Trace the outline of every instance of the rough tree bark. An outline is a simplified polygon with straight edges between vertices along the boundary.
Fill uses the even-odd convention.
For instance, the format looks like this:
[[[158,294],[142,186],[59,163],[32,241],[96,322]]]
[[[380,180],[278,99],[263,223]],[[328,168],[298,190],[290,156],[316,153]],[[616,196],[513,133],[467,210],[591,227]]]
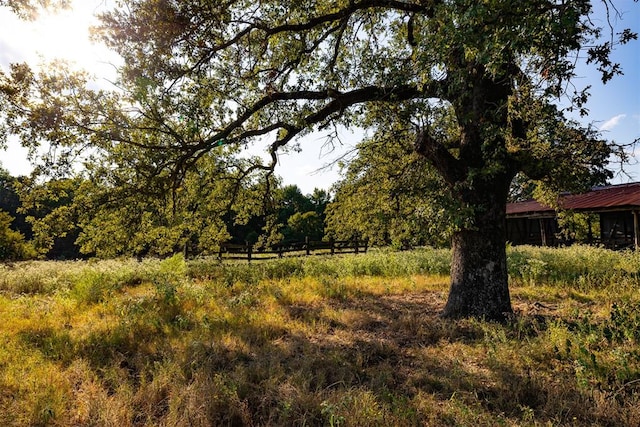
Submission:
[[[506,253],[506,204],[508,188],[503,179],[502,185],[482,186],[472,190],[468,200],[475,208],[474,227],[457,231],[452,237],[452,251],[451,284],[448,299],[442,315],[448,318],[478,317],[493,320],[501,320],[512,311],[509,292]]]
[[[470,85],[455,89],[452,103],[461,131],[458,150],[450,150],[447,146],[431,137],[428,131],[423,129],[418,135],[416,142],[416,151],[426,157],[446,181],[453,196],[467,211],[461,228],[454,233],[452,240],[453,254],[451,272],[451,285],[448,300],[442,315],[448,318],[476,317],[495,320],[504,319],[506,313],[512,312],[508,286],[508,278],[506,260],[506,203],[511,182],[518,169],[506,149],[505,135],[494,129],[505,129],[509,124],[507,112],[508,99],[513,90],[508,70],[501,76],[489,75],[480,64],[467,64],[463,59],[456,60],[451,69],[472,69],[466,74],[475,76]],[[511,130],[521,136],[523,129]]]

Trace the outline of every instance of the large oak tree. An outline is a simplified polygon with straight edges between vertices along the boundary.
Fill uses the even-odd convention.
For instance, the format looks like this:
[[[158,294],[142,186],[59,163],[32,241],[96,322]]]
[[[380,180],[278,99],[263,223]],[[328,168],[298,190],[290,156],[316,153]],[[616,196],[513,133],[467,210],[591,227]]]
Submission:
[[[99,35],[124,58],[117,95],[84,92],[83,100],[69,103],[79,92],[48,80],[40,114],[34,116],[37,129],[24,140],[30,143],[39,137],[70,145],[89,142],[104,152],[128,146],[137,153],[140,168],[167,171],[176,183],[204,156],[223,152],[219,146],[267,141],[272,157],[271,165],[253,164],[254,168],[272,169],[276,165],[278,151],[292,146],[298,138],[319,130],[335,136],[335,126],[359,126],[379,131],[399,129],[414,140],[414,149],[435,168],[456,206],[465,215],[452,234],[453,258],[450,295],[443,314],[449,317],[477,316],[496,319],[511,311],[505,255],[505,205],[512,179],[520,172],[532,179],[545,179],[552,184],[595,172],[607,175],[603,165],[611,149],[592,132],[566,119],[558,100],[583,112],[588,93],[572,90],[578,56],[583,55],[600,71],[605,82],[621,71],[609,58],[613,45],[634,39],[634,33],[599,28],[592,16],[592,1],[584,0],[255,0],[122,0],[120,8],[104,15]],[[10,94],[15,99],[29,78],[23,71]],[[612,15],[616,11],[611,0],[600,1]],[[443,132],[438,125],[446,117],[451,131]]]

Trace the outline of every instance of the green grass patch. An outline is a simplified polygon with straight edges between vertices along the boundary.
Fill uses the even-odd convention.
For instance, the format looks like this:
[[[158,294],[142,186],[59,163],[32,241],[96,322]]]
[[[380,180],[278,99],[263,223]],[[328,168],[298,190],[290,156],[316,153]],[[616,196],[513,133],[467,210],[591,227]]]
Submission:
[[[640,307],[637,254],[582,247],[559,249],[521,247],[508,249],[514,314],[504,325],[476,320],[445,321],[438,317],[448,291],[449,251],[423,249],[410,252],[372,251],[365,255],[273,260],[266,262],[225,264],[209,260],[185,261],[180,255],[166,260],[20,263],[0,268],[0,425],[173,425],[180,426],[239,425],[398,426],[429,425],[472,426],[517,425],[638,425],[640,418]]]

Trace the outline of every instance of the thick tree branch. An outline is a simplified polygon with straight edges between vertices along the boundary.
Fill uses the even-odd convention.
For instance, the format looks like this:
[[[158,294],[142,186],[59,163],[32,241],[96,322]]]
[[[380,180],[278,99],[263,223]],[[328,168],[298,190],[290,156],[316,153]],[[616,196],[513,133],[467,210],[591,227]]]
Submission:
[[[415,146],[415,151],[425,157],[438,171],[447,183],[447,184],[452,185],[465,179],[466,173],[465,169],[461,161],[453,156],[445,146],[431,137],[427,129],[421,129],[416,137]]]
[[[194,151],[207,150],[218,145],[238,142],[246,138],[263,135],[278,128],[288,128],[284,123],[273,124],[263,129],[245,131],[228,139],[233,133],[239,129],[253,116],[263,109],[274,103],[285,101],[321,101],[331,99],[328,103],[314,112],[303,117],[302,121],[306,127],[321,123],[333,114],[343,111],[347,108],[354,105],[367,102],[392,102],[405,101],[410,99],[436,97],[445,92],[444,87],[444,82],[434,82],[430,85],[420,88],[413,85],[406,85],[386,87],[370,86],[346,92],[341,92],[331,89],[316,91],[304,91],[282,92],[267,95],[248,108],[222,130],[194,147]],[[298,133],[303,130],[303,127],[294,126]]]
[[[441,2],[441,0],[424,1],[416,3],[402,1],[386,0],[364,0],[359,2],[351,1],[348,7],[333,13],[312,17],[305,22],[295,23],[289,23],[271,28],[259,22],[253,24],[254,28],[264,30],[267,34],[272,35],[284,32],[295,32],[306,31],[329,22],[340,21],[345,19],[357,11],[375,8],[383,8],[406,12],[425,13],[431,18],[433,6]]]
[[[278,130],[284,131],[278,137],[269,147],[271,162],[267,165],[256,165],[254,169],[262,169],[271,174],[277,164],[277,151],[294,139],[306,129],[327,120],[331,115],[344,111],[347,107],[366,102],[396,102],[419,98],[435,97],[438,93],[444,93],[443,82],[435,82],[431,85],[420,89],[415,86],[406,85],[391,87],[371,86],[347,92],[341,92],[330,89],[319,91],[300,91],[276,93],[264,97],[246,110],[235,120],[218,133],[183,152],[176,161],[172,174],[175,182],[179,182],[189,168],[193,166],[201,157],[214,148],[219,146],[238,143],[253,137],[263,136]],[[332,100],[317,110],[301,118],[302,125],[294,125],[280,121],[261,128],[245,130],[234,135],[251,117],[262,109],[279,101],[289,101],[328,100]]]

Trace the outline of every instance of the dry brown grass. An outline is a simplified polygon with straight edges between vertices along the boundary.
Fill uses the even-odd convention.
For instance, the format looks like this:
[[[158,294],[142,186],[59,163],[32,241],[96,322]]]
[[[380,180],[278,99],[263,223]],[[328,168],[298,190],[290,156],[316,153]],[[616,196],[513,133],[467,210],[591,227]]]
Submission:
[[[627,426],[640,425],[640,337],[634,333],[639,297],[625,287],[617,293],[540,283],[523,283],[512,288],[515,314],[505,325],[473,320],[447,321],[437,316],[446,299],[447,277],[401,273],[393,277],[332,274],[264,279],[187,275],[183,273],[160,276],[146,272],[148,279],[111,286],[98,300],[89,286],[80,294],[72,282],[66,291],[22,294],[6,291],[0,297],[0,425],[121,426],[302,425],[361,426],[379,425],[490,426],[498,425]],[[164,271],[180,260],[165,263]]]

